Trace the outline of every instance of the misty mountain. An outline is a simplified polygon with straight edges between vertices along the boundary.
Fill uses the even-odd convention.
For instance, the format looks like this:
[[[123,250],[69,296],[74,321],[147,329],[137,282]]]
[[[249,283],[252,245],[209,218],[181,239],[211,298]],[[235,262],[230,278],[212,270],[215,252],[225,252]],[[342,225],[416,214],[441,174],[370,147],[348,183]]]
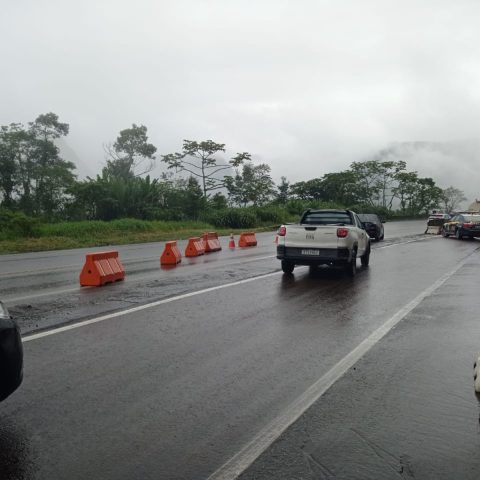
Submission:
[[[83,161],[77,154],[75,150],[71,148],[66,139],[61,137],[55,140],[55,143],[60,150],[61,157],[68,161],[74,163],[77,169],[75,173],[78,175],[78,180],[87,177],[85,176],[95,177],[96,175],[101,173],[102,166],[100,164],[96,170],[91,163]]]
[[[466,206],[480,196],[479,168],[480,164],[480,140],[471,139],[466,140],[439,142],[420,141],[406,142],[396,142],[379,152],[374,158],[385,160],[404,160],[407,164],[407,170],[418,172],[419,176],[433,178],[437,185],[443,188],[453,186],[462,190],[467,198]]]

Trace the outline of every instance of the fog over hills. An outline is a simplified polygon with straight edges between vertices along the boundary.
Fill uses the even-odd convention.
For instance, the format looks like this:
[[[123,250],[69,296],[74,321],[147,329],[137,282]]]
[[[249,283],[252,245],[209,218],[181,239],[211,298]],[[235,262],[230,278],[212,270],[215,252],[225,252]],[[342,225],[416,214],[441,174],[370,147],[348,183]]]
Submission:
[[[75,164],[76,168],[75,172],[80,180],[87,176],[91,177],[95,177],[96,175],[101,173],[102,165],[95,166],[90,162],[84,161],[70,145],[67,139],[63,138],[59,138],[54,141],[60,150],[62,158]]]
[[[200,141],[209,139],[226,145],[225,160],[244,150],[252,154],[253,163],[268,163],[275,183],[283,176],[293,183],[348,169],[351,162],[365,160],[386,149],[422,176],[434,178],[441,187],[454,186],[464,191],[469,201],[480,195],[477,187],[480,111],[480,2],[436,0],[375,0],[334,2],[325,0],[241,2],[216,0],[171,2],[158,0],[113,0],[73,2],[24,0],[20,2],[3,2],[0,18],[0,49],[3,61],[0,95],[0,125],[34,120],[41,113],[54,112],[71,127],[62,149],[65,156],[77,164],[79,178],[99,174],[106,159],[101,145],[114,142],[119,132],[134,124],[147,126],[149,141],[158,148],[157,157],[181,150],[183,139]],[[166,167],[158,161],[152,176],[159,176]]]
[[[427,141],[396,142],[384,148],[380,149],[373,155],[360,155],[351,161],[360,161],[372,158],[397,161],[402,160],[406,162],[408,171],[417,171],[420,177],[432,177],[440,188],[453,186],[462,190],[467,198],[461,208],[465,208],[477,198],[480,198],[480,187],[479,183],[480,175],[480,140],[470,139],[463,140],[439,142]],[[78,178],[93,177],[100,173],[103,166],[101,162],[93,163],[82,159],[70,145],[68,139],[60,138],[57,142],[63,157],[76,165]],[[160,162],[157,153],[157,163],[152,175],[157,176],[167,169]],[[277,183],[283,173],[277,168],[273,168],[272,175]],[[325,171],[310,177],[319,176],[329,172]],[[336,171],[347,169],[348,164],[342,168],[338,168]],[[264,162],[269,163],[269,158],[261,158]],[[286,177],[293,183],[298,180]]]
[[[480,167],[480,140],[470,139],[464,140],[440,142],[418,141],[394,143],[385,149],[384,160],[404,160],[407,164],[407,171],[418,171],[419,177],[432,177],[439,187],[444,188],[451,186],[458,188],[464,192],[467,198],[464,207],[480,197],[479,173]]]

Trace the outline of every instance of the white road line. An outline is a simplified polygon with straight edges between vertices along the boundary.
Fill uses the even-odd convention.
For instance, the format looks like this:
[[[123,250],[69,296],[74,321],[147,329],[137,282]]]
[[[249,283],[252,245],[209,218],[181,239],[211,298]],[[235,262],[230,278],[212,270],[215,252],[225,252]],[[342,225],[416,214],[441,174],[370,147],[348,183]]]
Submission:
[[[381,245],[375,248],[379,249],[383,249],[393,247],[393,246],[404,245],[417,242],[435,239],[442,238],[441,236],[434,236],[430,237],[422,238],[409,240],[407,241],[394,243],[386,245]]]
[[[212,287],[184,294],[157,301],[128,309],[87,320],[31,335],[27,335],[21,339],[24,343],[30,341],[35,340],[60,333],[68,331],[122,316],[155,307],[161,305],[196,296],[210,292],[235,286],[244,284],[263,279],[282,274],[284,272],[278,271],[222,285]]]
[[[456,268],[442,277],[402,308],[362,342],[312,385],[281,414],[262,430],[241,450],[212,474],[207,480],[234,480],[242,473],[291,425],[308,409],[337,381],[351,368],[374,346],[407,315],[427,297],[432,294],[463,266],[468,261],[468,255]]]
[[[84,264],[84,262],[80,263],[72,264],[67,265],[42,269],[26,271],[8,273],[4,273],[0,274],[0,278],[15,278],[25,276],[39,275],[64,271],[68,273],[71,269],[75,268],[80,270]],[[127,265],[134,263],[141,263],[146,262],[150,260],[160,258],[160,254],[158,255],[145,257],[141,257],[122,260],[122,264]]]
[[[17,304],[18,302],[22,302],[28,300],[39,298],[46,296],[57,295],[67,293],[78,292],[79,294],[82,288],[91,288],[89,287],[84,287],[76,286],[78,287],[67,288],[69,289],[48,290],[40,293],[28,295],[17,297],[4,297],[3,302],[7,304]]]
[[[73,287],[71,288],[45,291],[34,294],[16,297],[5,297],[3,302],[13,304],[24,301],[53,295],[76,292],[80,292],[82,287]],[[268,256],[249,258],[244,259],[239,258],[230,264],[247,263],[267,259],[273,258],[277,255],[268,255]],[[417,241],[427,240],[431,238],[426,238],[419,240],[413,240],[386,245],[376,246],[373,250],[389,248],[394,246],[403,245]],[[131,278],[136,282],[152,279],[157,277],[156,272],[145,276]],[[59,269],[68,268],[66,267],[59,267]],[[123,264],[128,264],[126,260]],[[133,262],[137,260],[129,260]],[[19,276],[22,274],[14,274]],[[150,258],[157,258],[155,257],[147,257]],[[4,275],[8,277],[8,274]],[[71,267],[76,265],[72,265]]]
[[[22,302],[28,300],[39,298],[46,296],[56,295],[66,293],[78,292],[79,293],[89,287],[82,287],[78,286],[64,289],[60,289],[54,290],[55,289],[48,290],[34,294],[21,296],[17,297],[9,297],[7,296],[3,298],[4,303],[16,304],[18,302]],[[275,258],[277,255],[268,255],[270,256],[259,257],[243,260],[238,259],[238,261],[232,262],[228,265],[242,264],[256,261],[266,259]],[[136,277],[135,274],[132,274],[132,280],[136,282],[158,278],[159,278],[157,271],[153,273],[139,277]]]
[[[72,268],[82,267],[83,264],[71,264],[69,265],[61,266],[44,269],[16,272],[10,272],[0,274],[0,278],[8,278],[8,279],[26,276],[38,275],[52,273],[64,270],[67,271]]]

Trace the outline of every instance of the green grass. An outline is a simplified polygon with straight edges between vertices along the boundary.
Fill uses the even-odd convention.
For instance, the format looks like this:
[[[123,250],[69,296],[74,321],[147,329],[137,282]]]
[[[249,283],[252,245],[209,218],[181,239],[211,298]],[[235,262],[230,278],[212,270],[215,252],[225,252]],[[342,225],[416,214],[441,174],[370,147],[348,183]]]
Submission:
[[[40,237],[53,237],[58,236],[86,240],[94,238],[109,236],[146,234],[158,232],[172,232],[188,230],[201,230],[210,227],[208,224],[201,222],[176,222],[154,221],[147,221],[132,219],[120,219],[109,222],[101,221],[91,221],[67,222],[52,224],[44,224],[40,226],[38,233]]]
[[[98,221],[65,222],[53,224],[43,224],[39,226],[35,237],[17,237],[0,240],[0,254],[54,250],[127,244],[187,239],[191,237],[198,236],[207,231],[215,231],[220,235],[227,235],[232,232],[237,234],[241,230],[223,229],[218,229],[207,223],[191,221],[178,222],[170,221],[145,221],[133,219],[122,219],[109,222]],[[253,230],[258,231],[271,231],[274,226],[265,225]]]

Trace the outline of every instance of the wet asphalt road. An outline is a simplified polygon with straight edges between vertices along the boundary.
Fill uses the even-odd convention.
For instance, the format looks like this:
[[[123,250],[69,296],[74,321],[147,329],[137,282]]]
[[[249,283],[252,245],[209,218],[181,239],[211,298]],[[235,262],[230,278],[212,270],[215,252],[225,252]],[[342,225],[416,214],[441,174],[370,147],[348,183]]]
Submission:
[[[360,268],[354,280],[338,272],[323,269],[311,275],[306,268],[297,268],[292,277],[282,275],[274,255],[273,234],[260,234],[258,248],[221,252],[169,270],[158,269],[159,244],[119,247],[127,272],[127,281],[97,289],[80,289],[75,285],[85,251],[0,257],[0,293],[26,333],[46,329],[54,335],[25,338],[25,379],[21,389],[0,405],[0,479],[95,478],[104,479],[200,479],[208,477],[285,412],[295,400],[397,312],[462,262],[466,263],[429,294],[294,423],[242,474],[242,478],[480,478],[479,405],[473,391],[472,358],[480,348],[480,324],[477,320],[478,301],[476,296],[479,242],[422,236],[424,222],[386,223],[386,241],[374,245],[370,269]],[[47,327],[93,318],[110,313],[106,320],[59,333]]]
[[[159,259],[165,242],[97,248],[102,251],[112,249],[118,250],[126,272],[126,280],[104,288],[79,288],[79,275],[87,252],[96,251],[91,249],[81,249],[0,256],[0,297],[6,304],[19,323],[24,334],[36,330],[74,321],[160,299],[279,270],[279,263],[275,258],[274,233],[257,234],[259,245],[252,249],[236,249],[232,251],[227,248],[228,238],[222,238],[223,251],[196,258],[183,258],[181,263],[174,269],[159,269]],[[388,222],[385,227],[387,239],[376,246],[385,246],[391,243],[415,240],[424,228],[425,222],[420,221]],[[179,249],[184,252],[187,241],[179,241]]]

